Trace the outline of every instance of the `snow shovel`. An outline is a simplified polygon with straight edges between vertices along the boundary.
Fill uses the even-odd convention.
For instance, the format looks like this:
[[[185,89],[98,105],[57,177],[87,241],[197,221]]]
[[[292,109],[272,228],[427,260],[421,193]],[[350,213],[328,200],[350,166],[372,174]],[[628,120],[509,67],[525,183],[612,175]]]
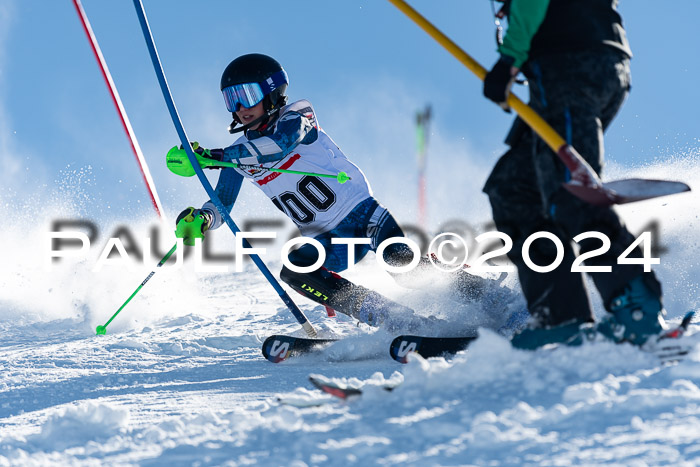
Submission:
[[[576,150],[570,145],[541,117],[530,107],[512,93],[508,97],[507,103],[546,143],[557,155],[569,170],[571,175],[571,180],[563,185],[567,190],[579,198],[594,205],[608,206],[616,204],[623,204],[673,194],[690,191],[690,187],[685,183],[673,181],[641,179],[626,179],[603,183],[595,172]],[[487,73],[486,69],[477,62],[457,45],[403,0],[388,0],[405,14],[463,64],[483,81]]]

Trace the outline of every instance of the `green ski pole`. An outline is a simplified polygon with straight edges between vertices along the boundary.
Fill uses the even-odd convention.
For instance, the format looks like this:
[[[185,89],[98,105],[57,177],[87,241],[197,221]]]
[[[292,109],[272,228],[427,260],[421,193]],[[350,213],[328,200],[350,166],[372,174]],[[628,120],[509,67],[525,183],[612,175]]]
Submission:
[[[155,268],[144,280],[139,286],[129,297],[104,325],[98,325],[96,329],[96,335],[106,335],[106,328],[121,311],[131,300],[144,286],[156,272]],[[177,242],[165,256],[161,259],[156,268],[161,267],[170,257],[175,251],[177,247]]]
[[[244,169],[260,169],[274,172],[323,177],[336,179],[341,185],[352,179],[344,172],[340,172],[336,175],[332,174],[317,173],[264,167],[256,165],[241,164],[230,162],[224,162],[206,158],[200,155],[195,153],[201,168],[214,167],[228,167]],[[175,146],[168,153],[166,157],[166,162],[169,169],[174,173],[181,176],[188,177],[195,175],[195,171],[184,150],[182,150]]]

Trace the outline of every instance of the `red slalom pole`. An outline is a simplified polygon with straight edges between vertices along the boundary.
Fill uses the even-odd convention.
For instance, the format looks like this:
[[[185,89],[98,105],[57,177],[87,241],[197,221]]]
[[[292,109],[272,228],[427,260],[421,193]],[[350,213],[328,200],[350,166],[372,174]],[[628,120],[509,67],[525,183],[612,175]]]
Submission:
[[[81,4],[80,0],[73,0],[77,12],[89,41],[94,54],[100,67],[101,72],[110,92],[114,104],[117,110],[124,129],[129,139],[131,147],[139,165],[142,175],[154,207],[161,219],[164,219],[164,211],[160,201],[146,161],[143,155],[126,113],[107,66],[84,10]]]

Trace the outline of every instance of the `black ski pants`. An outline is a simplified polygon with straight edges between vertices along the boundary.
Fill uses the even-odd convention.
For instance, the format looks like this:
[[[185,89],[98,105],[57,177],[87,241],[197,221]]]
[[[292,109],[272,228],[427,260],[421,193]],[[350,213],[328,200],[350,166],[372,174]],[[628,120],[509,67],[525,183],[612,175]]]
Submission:
[[[645,281],[660,296],[660,285],[652,273],[645,273],[641,265],[617,265],[617,259],[635,240],[613,208],[591,205],[573,196],[561,186],[568,178],[568,171],[552,150],[517,118],[506,141],[511,147],[496,164],[484,187],[492,206],[493,218],[499,231],[508,234],[515,244],[507,255],[516,267],[529,310],[539,326],[550,326],[572,321],[590,322],[594,319],[583,275],[578,272],[571,272],[571,266],[577,255],[572,238],[583,232],[596,231],[608,236],[611,243],[609,250],[586,261],[587,266],[612,266],[612,272],[590,273],[606,307],[631,279],[642,274],[646,274]],[[580,153],[597,173],[601,175],[604,153],[603,134],[621,107],[630,89],[629,58],[611,48],[582,52],[557,54],[529,61],[524,70],[529,79],[530,105],[539,114]],[[558,268],[548,273],[536,272],[525,264],[522,253],[523,244],[530,235],[540,231],[552,232],[564,244],[564,260]],[[542,266],[552,264],[557,256],[554,244],[549,239],[539,239],[530,245],[529,256],[534,263]],[[580,255],[602,247],[601,240],[588,239],[577,244]],[[629,257],[642,257],[639,248]]]

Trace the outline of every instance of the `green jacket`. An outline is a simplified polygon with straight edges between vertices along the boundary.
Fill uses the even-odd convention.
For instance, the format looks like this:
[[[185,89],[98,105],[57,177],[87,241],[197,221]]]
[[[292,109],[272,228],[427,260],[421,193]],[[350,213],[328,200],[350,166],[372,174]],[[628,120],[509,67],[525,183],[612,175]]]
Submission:
[[[528,59],[547,54],[585,50],[603,45],[616,48],[631,57],[631,53],[617,8],[618,0],[504,0],[508,18],[508,29],[499,50],[501,54],[514,59],[514,66],[521,67]]]

